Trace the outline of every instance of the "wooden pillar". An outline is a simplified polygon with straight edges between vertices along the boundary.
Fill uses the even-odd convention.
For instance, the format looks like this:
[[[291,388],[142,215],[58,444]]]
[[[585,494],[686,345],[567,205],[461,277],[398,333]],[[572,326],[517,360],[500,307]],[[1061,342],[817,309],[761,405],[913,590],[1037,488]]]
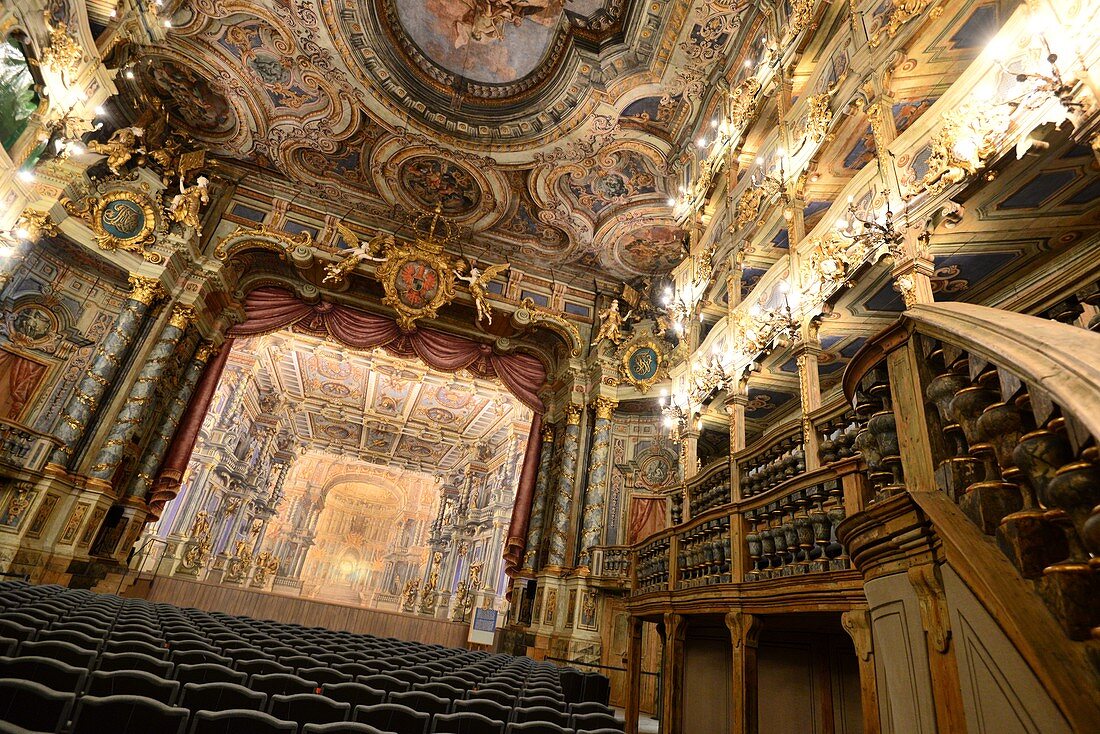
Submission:
[[[873,643],[869,609],[858,609],[843,613],[841,619],[842,625],[852,639],[857,657],[859,670],[863,734],[877,734],[881,731]]]
[[[641,675],[643,648],[643,620],[638,617],[630,616],[628,632],[629,636],[627,656],[627,686],[625,706],[625,734],[638,734],[638,724],[640,716],[641,694]]]
[[[660,727],[661,734],[679,734],[682,726],[682,690],[685,650],[684,642],[686,630],[686,620],[682,614],[666,613],[664,617],[665,636],[662,696],[662,705]]]
[[[759,616],[737,612],[728,612],[724,620],[731,634],[732,652],[732,660],[730,680],[731,688],[731,705],[730,728],[731,734],[758,734],[758,685],[757,650],[762,621]]]
[[[682,445],[682,456],[683,462],[682,473],[685,481],[692,479],[698,472],[698,442],[700,431],[695,428],[693,419],[689,418],[692,422],[682,433],[681,437]]]
[[[816,327],[800,343],[795,351],[796,360],[799,376],[804,458],[807,471],[812,471],[820,467],[818,452],[819,446],[819,438],[809,415],[821,407],[821,396],[819,372],[819,358],[821,348],[816,336]]]

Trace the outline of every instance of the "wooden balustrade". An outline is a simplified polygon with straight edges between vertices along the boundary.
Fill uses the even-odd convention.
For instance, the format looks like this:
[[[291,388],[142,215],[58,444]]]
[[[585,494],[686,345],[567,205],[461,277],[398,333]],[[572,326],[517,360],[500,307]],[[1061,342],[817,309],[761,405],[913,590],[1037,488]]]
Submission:
[[[805,472],[806,465],[800,420],[783,425],[761,439],[734,458],[739,478],[739,496],[743,499],[762,494]]]
[[[685,488],[685,498],[689,505],[690,518],[694,518],[712,509],[731,503],[733,499],[730,478],[729,460],[721,459],[712,463],[705,468],[688,483]]]
[[[845,376],[845,388],[863,424],[855,442],[865,457],[876,500],[907,490],[915,494],[936,490],[951,499],[981,532],[993,538],[1024,579],[1028,579],[1071,639],[1092,640],[1100,630],[1100,564],[1100,450],[1096,441],[1100,431],[1100,336],[1032,317],[965,304],[922,305],[907,312],[905,319],[858,354]],[[924,403],[919,422],[908,417],[901,436],[891,408],[891,383],[914,380],[913,390]],[[898,439],[911,452],[904,477]]]

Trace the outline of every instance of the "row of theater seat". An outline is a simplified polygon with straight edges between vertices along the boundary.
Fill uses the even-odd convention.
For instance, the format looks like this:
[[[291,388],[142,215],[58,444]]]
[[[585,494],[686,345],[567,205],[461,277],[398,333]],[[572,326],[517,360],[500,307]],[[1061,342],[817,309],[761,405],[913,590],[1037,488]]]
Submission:
[[[345,732],[499,734],[621,731],[621,725],[606,706],[607,678],[519,658],[213,613],[54,587],[36,587],[11,582],[0,585],[0,722],[51,732],[195,732]]]

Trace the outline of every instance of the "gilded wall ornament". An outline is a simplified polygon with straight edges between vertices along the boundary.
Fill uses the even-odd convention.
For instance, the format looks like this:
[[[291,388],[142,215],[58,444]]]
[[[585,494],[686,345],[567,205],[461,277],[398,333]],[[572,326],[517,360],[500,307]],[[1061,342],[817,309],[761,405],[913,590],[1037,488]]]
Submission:
[[[646,337],[634,341],[622,350],[619,370],[624,380],[630,383],[641,393],[646,393],[653,384],[660,380],[667,367],[663,352],[657,342]]]
[[[826,139],[833,115],[830,105],[832,95],[826,92],[811,97],[808,101],[808,109],[805,132],[807,137],[813,141],[819,143]]]
[[[107,142],[90,141],[87,145],[88,151],[105,155],[109,170],[116,176],[122,174],[122,169],[130,160],[135,153],[140,152],[140,141],[144,134],[143,128],[138,127],[125,127],[117,130],[111,135]]]
[[[1010,108],[1006,105],[968,105],[945,114],[943,126],[932,140],[927,172],[918,184],[933,194],[937,194],[977,173],[985,164],[986,160],[996,152],[996,147],[1011,124]]]
[[[582,339],[579,331],[573,323],[563,317],[537,306],[532,299],[526,298],[521,302],[521,307],[512,313],[512,322],[519,327],[538,326],[543,326],[562,337],[569,348],[571,356],[578,356],[582,348]]]
[[[44,20],[49,31],[49,45],[41,52],[41,60],[42,64],[59,75],[66,85],[70,84],[84,58],[84,52],[76,41],[68,32],[67,24],[63,21],[58,21],[55,25],[51,24],[48,11]]]
[[[733,129],[742,130],[748,125],[757,108],[757,95],[761,88],[761,83],[753,76],[749,76],[738,85],[731,93],[730,97],[729,114],[730,124]]]
[[[893,5],[893,10],[881,29],[871,36],[868,42],[871,48],[876,48],[885,40],[895,38],[902,26],[918,16],[930,5],[934,4],[937,0],[897,0]],[[929,19],[935,19],[944,11],[941,5],[930,10]]]
[[[489,266],[484,272],[475,266],[471,266],[469,276],[462,276],[460,271],[455,271],[456,278],[467,283],[471,296],[474,300],[477,311],[477,319],[479,323],[484,319],[488,324],[492,324],[492,310],[488,300],[488,294],[487,285],[491,280],[510,268],[510,262]]]
[[[91,228],[97,244],[101,249],[110,251],[121,250],[142,255],[146,260],[155,264],[162,262],[163,256],[145,249],[155,242],[158,219],[156,210],[152,202],[147,196],[128,190],[115,190],[99,196],[89,196],[79,203],[65,198],[61,202],[68,213],[85,221]]]
[[[435,214],[418,217],[417,224],[426,223],[429,231],[412,242],[392,243],[385,250],[385,261],[376,269],[376,277],[381,281],[385,294],[382,303],[396,309],[398,327],[407,331],[415,329],[415,322],[420,319],[434,317],[440,308],[450,303],[455,297],[456,273],[465,267],[465,263],[450,256],[443,249],[448,235],[439,233],[440,218],[438,208]]]

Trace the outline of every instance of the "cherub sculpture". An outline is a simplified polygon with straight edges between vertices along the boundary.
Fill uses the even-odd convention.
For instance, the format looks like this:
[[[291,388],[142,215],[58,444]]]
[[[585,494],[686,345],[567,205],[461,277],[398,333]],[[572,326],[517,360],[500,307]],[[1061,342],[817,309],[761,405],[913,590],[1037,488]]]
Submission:
[[[122,169],[135,153],[141,153],[145,151],[138,145],[144,134],[143,128],[134,126],[117,129],[104,144],[93,140],[87,144],[88,151],[105,155],[108,167],[113,174],[119,175]]]
[[[469,275],[463,276],[459,270],[454,271],[456,278],[467,283],[471,295],[475,302],[477,310],[477,319],[479,323],[484,319],[488,324],[492,324],[492,310],[488,300],[487,284],[510,267],[510,262],[489,266],[485,271],[481,271],[476,265],[471,265]]]
[[[180,180],[180,193],[173,197],[168,210],[172,221],[194,229],[197,232],[201,227],[200,211],[202,206],[209,202],[208,179],[200,175],[193,186],[185,187],[182,176]]]
[[[382,254],[395,243],[393,236],[387,233],[378,232],[370,240],[362,241],[350,228],[338,222],[335,227],[340,236],[351,248],[339,263],[330,264],[325,267],[326,273],[323,282],[342,282],[354,268],[362,261],[383,262],[387,258]]]
[[[631,309],[625,316],[620,313],[618,299],[613,299],[608,307],[600,312],[601,325],[593,344],[598,346],[605,339],[610,341],[616,346],[620,345],[626,337],[621,331],[633,313]]]

